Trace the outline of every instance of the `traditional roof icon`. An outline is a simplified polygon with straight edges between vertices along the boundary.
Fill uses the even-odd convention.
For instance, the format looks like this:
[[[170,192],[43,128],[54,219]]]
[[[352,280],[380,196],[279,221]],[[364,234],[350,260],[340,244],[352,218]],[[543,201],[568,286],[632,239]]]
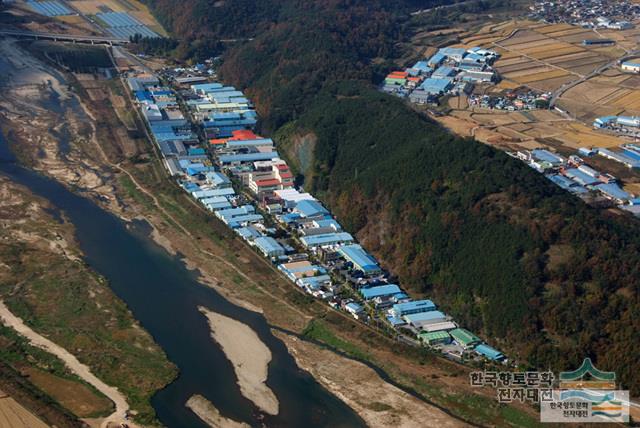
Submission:
[[[602,381],[613,381],[617,378],[615,372],[605,372],[598,369],[594,366],[590,358],[585,358],[579,368],[573,371],[567,372],[561,372],[559,376],[561,381],[575,381],[583,378],[586,374],[590,374],[593,378]]]

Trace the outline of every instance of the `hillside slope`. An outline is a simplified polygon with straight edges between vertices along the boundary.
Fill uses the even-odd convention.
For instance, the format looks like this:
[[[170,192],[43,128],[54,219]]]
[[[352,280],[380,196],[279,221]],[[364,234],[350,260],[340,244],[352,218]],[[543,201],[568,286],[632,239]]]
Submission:
[[[640,357],[638,352],[640,264],[640,227],[637,220],[589,208],[514,159],[476,142],[457,139],[398,100],[376,92],[371,85],[389,58],[400,55],[398,44],[404,38],[407,24],[404,13],[412,6],[427,7],[435,2],[420,2],[347,0],[298,2],[290,0],[264,5],[246,16],[255,39],[232,47],[226,55],[222,73],[226,81],[247,89],[264,118],[263,130],[273,133],[307,180],[304,186],[320,195],[349,230],[353,232],[410,288],[433,298],[448,312],[528,366],[566,369],[578,365],[585,356],[591,356],[599,367],[617,371],[624,385],[640,393]],[[223,36],[221,13],[209,10],[204,0],[188,0],[180,14],[180,20],[191,16],[209,38]],[[173,24],[178,36],[193,35],[196,30]],[[168,0],[149,0],[158,9],[167,13]],[[243,2],[223,2],[223,7]],[[295,157],[304,152],[302,162]]]

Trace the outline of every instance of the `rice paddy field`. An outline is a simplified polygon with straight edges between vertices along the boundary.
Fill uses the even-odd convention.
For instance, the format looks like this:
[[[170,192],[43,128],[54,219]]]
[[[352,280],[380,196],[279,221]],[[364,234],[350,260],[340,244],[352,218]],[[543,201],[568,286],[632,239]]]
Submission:
[[[495,65],[503,79],[518,85],[526,85],[542,91],[553,91],[572,81],[580,79],[622,54],[623,50],[617,47],[582,46],[583,39],[598,39],[602,36],[591,30],[567,24],[554,24],[550,25],[530,24],[521,26],[500,39],[491,41],[490,45],[500,53],[501,57]],[[477,39],[488,36],[477,35]]]

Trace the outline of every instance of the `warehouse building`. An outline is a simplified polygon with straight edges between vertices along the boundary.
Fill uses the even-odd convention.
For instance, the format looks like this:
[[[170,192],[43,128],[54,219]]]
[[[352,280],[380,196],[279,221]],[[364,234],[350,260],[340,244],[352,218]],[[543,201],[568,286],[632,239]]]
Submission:
[[[445,314],[441,312],[436,310],[431,311],[416,313],[409,314],[402,317],[406,323],[412,326],[417,329],[419,329],[426,325],[431,324],[440,323],[449,319]]]
[[[502,353],[491,347],[485,344],[480,344],[475,347],[474,351],[480,355],[485,357],[493,361],[501,361],[505,359],[505,357]]]
[[[301,237],[300,240],[304,247],[308,248],[312,248],[324,246],[332,246],[352,243],[354,240],[352,236],[348,233],[344,232],[340,232],[336,233],[332,233]]]
[[[426,332],[430,332],[445,331],[456,329],[458,327],[457,324],[451,321],[443,321],[445,322],[441,322],[424,325],[422,327],[422,331]]]
[[[438,345],[443,344],[449,344],[452,339],[450,335],[446,331],[428,332],[423,332],[418,333],[418,338],[424,343],[430,346]]]
[[[624,71],[636,73],[640,73],[640,61],[626,61],[628,62],[623,62],[621,65],[621,69]]]
[[[457,328],[449,332],[449,333],[455,341],[466,349],[470,349],[481,343],[480,339],[472,333],[465,329],[461,328]]]
[[[427,312],[436,310],[436,305],[430,300],[419,300],[403,303],[395,304],[389,311],[393,316],[397,317],[401,317],[405,315],[409,315],[419,313]]]
[[[536,149],[531,152],[534,158],[541,161],[547,162],[554,166],[559,166],[565,163],[566,161],[564,158],[549,151],[544,149]]]
[[[382,270],[373,257],[366,252],[359,244],[343,245],[339,250],[339,252],[347,261],[352,263],[355,269],[362,271],[366,275],[375,275],[380,274]]]
[[[360,293],[365,300],[371,300],[378,297],[391,297],[398,294],[401,294],[402,292],[398,285],[394,284],[388,284],[384,285],[365,288],[361,289]]]
[[[285,254],[285,250],[274,238],[262,236],[253,240],[254,244],[259,251],[266,257],[270,258],[274,258],[282,256]]]

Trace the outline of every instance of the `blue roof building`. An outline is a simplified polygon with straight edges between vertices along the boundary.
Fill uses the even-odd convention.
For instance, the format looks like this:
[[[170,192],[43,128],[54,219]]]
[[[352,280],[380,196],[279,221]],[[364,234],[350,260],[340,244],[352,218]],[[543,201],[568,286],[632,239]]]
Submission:
[[[439,52],[447,57],[459,62],[465,57],[467,53],[467,49],[461,48],[446,47],[440,49]]]
[[[455,76],[456,74],[456,70],[448,66],[441,66],[433,72],[432,77],[433,78],[437,79]]]
[[[616,184],[612,183],[603,183],[595,186],[595,188],[601,192],[606,196],[612,199],[622,202],[629,200],[631,198],[630,194],[626,192],[622,189]]]
[[[427,61],[428,66],[434,69],[442,64],[446,58],[446,56],[440,52],[439,52],[435,54]]]
[[[347,244],[353,242],[353,237],[349,233],[343,232],[336,232],[338,233],[320,234],[318,235],[304,236],[300,238],[301,243],[306,247],[315,247],[333,245]]]
[[[407,315],[425,312],[434,311],[436,310],[436,305],[430,300],[424,300],[410,301],[410,302],[394,304],[390,311],[393,315],[397,317],[401,317]]]
[[[419,88],[429,94],[438,95],[443,93],[449,90],[453,85],[452,79],[448,78],[428,78],[421,84]]]
[[[261,236],[254,239],[254,243],[256,247],[266,257],[277,257],[285,255],[285,250],[274,238],[265,236]]]
[[[374,258],[370,255],[358,244],[344,245],[339,250],[339,252],[345,259],[353,264],[355,268],[363,272],[367,275],[375,275],[381,273],[381,269]]]
[[[570,168],[565,171],[565,175],[577,182],[585,186],[600,183],[600,180],[576,168]]]
[[[485,344],[480,344],[475,347],[474,351],[479,354],[493,361],[499,361],[505,358],[503,354],[491,347]]]
[[[549,151],[544,149],[536,149],[531,152],[534,158],[539,159],[537,160],[548,162],[553,165],[556,166],[563,164],[566,160],[564,158]]]
[[[448,317],[443,313],[436,310],[431,310],[433,311],[422,312],[405,315],[403,317],[404,320],[415,327],[420,327],[424,325],[437,323],[445,321]]]
[[[311,217],[328,215],[329,211],[324,207],[316,200],[303,200],[299,202],[293,210],[298,213],[303,217],[307,218]]]
[[[373,299],[377,297],[388,297],[393,296],[402,292],[398,285],[394,284],[388,284],[386,285],[376,286],[368,288],[364,288],[360,290],[360,292],[364,299],[369,300]]]

